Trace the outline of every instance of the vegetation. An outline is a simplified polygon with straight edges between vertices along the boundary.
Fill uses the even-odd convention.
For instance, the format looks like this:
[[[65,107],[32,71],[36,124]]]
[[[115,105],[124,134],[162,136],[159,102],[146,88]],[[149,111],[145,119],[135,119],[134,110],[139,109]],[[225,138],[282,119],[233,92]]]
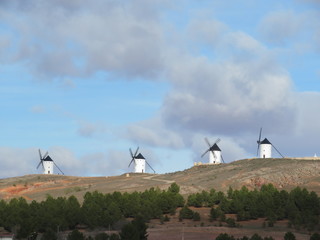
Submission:
[[[319,229],[320,221],[320,200],[316,193],[298,187],[289,192],[276,189],[272,184],[264,185],[258,190],[249,191],[246,187],[236,190],[229,188],[227,194],[213,190],[189,195],[186,202],[179,192],[181,187],[174,183],[166,190],[152,188],[143,192],[124,193],[116,192],[109,194],[103,194],[96,191],[86,193],[82,204],[79,203],[77,198],[73,196],[67,198],[63,197],[54,198],[49,195],[45,201],[39,202],[33,201],[29,203],[23,198],[13,199],[8,202],[0,200],[0,225],[11,231],[15,231],[18,239],[25,238],[32,239],[33,234],[42,233],[42,239],[57,239],[56,231],[73,230],[67,239],[82,239],[81,233],[74,229],[79,225],[84,225],[92,229],[113,227],[117,223],[127,218],[134,218],[133,221],[123,226],[120,235],[121,239],[147,239],[146,231],[147,227],[146,223],[151,219],[159,219],[162,223],[171,219],[167,215],[174,214],[180,206],[179,219],[192,219],[200,222],[200,214],[189,207],[210,207],[210,221],[225,222],[228,227],[237,227],[239,221],[261,218],[266,218],[267,226],[272,227],[278,220],[285,219],[289,220],[289,225],[297,229],[301,228],[311,231]],[[95,239],[119,239],[118,235],[107,236],[106,234],[101,234]],[[289,239],[296,239],[289,231],[284,238]],[[310,239],[320,239],[319,234],[313,234]],[[237,219],[226,217],[226,214],[235,214]],[[231,239],[231,236],[221,235],[219,239]],[[253,236],[249,239],[263,239],[258,236]]]
[[[271,184],[261,186],[260,192],[257,190],[249,191],[245,186],[238,190],[229,189],[226,196],[223,192],[216,192],[214,189],[209,192],[203,191],[200,193],[189,195],[187,202],[187,206],[202,207],[211,207],[211,220],[216,220],[225,221],[225,214],[237,214],[237,221],[241,221],[262,218],[266,218],[268,222],[268,226],[272,227],[277,220],[288,219],[290,223],[290,225],[296,228],[304,228],[310,231],[314,230],[319,224],[320,206],[320,202],[319,198],[315,192],[309,192],[305,189],[302,189],[298,187],[289,192],[284,190],[279,191]]]

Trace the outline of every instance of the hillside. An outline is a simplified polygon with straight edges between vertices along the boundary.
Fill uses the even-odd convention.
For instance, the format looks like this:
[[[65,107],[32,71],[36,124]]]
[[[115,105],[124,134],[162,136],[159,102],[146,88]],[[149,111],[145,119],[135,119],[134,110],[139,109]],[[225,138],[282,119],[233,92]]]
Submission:
[[[271,183],[279,189],[284,189],[288,190],[297,186],[304,187],[311,191],[315,191],[319,196],[320,192],[320,159],[298,159],[282,158],[280,159],[249,159],[241,160],[226,164],[214,165],[201,165],[192,167],[183,171],[164,174],[133,174],[110,177],[82,177],[55,175],[28,175],[19,177],[0,179],[0,199],[9,199],[17,197],[23,197],[29,200],[34,200],[41,201],[49,194],[54,197],[75,195],[81,200],[83,195],[88,191],[98,191],[104,193],[119,191],[124,192],[141,191],[154,187],[158,187],[165,190],[171,183],[175,182],[180,185],[182,194],[186,195],[192,193],[213,188],[217,190],[226,191],[231,186],[234,190],[246,185],[249,189],[258,188],[263,184]]]

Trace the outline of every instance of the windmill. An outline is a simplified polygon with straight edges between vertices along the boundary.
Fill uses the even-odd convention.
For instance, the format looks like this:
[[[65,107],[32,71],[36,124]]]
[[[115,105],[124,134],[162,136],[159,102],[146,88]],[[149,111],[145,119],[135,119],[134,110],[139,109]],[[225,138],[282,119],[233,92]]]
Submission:
[[[225,163],[223,158],[221,154],[221,150],[218,146],[217,143],[221,142],[220,141],[219,137],[212,146],[207,138],[204,138],[205,141],[209,147],[201,156],[202,158],[208,151],[209,153],[209,163],[212,164],[221,164],[219,163],[223,162]]]
[[[135,165],[134,168],[134,172],[137,173],[145,173],[145,164],[147,164],[153,171],[155,174],[155,171],[151,166],[145,159],[141,153],[138,153],[139,149],[139,147],[138,147],[135,152],[133,155],[133,153],[130,147],[130,150],[129,148],[130,154],[132,158],[128,166],[129,168],[131,164],[133,161]]]
[[[265,137],[263,141],[261,141],[262,127],[260,129],[259,135],[259,139],[257,141],[258,146],[257,147],[257,157],[259,153],[259,157],[262,158],[271,158],[272,156],[272,146],[283,159],[284,157],[274,145],[266,138]],[[259,151],[260,149],[260,153]]]
[[[39,153],[40,161],[37,167],[37,169],[42,165],[43,170],[43,174],[53,174],[53,166],[55,165],[60,172],[64,175],[64,173],[62,171],[55,163],[48,154],[48,152],[47,151],[43,157],[39,148]]]

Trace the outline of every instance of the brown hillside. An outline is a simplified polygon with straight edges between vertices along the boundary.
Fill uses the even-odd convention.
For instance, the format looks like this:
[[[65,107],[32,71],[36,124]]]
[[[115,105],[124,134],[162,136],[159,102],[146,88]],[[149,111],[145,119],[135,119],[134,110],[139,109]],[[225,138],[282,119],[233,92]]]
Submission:
[[[217,190],[226,191],[230,186],[236,190],[246,185],[249,189],[258,188],[263,184],[271,183],[280,189],[284,189],[288,190],[298,186],[306,188],[320,194],[320,159],[293,159],[285,158],[283,159],[249,159],[241,160],[226,164],[214,165],[205,165],[195,166],[187,170],[165,174],[136,174],[130,173],[128,178],[125,174],[120,176],[108,177],[83,177],[52,175],[28,175],[19,177],[0,179],[0,199],[9,199],[17,197],[23,197],[29,200],[44,200],[49,193],[52,197],[76,195],[80,200],[87,191],[98,191],[104,193],[119,191],[124,192],[141,191],[154,187],[158,187],[165,190],[171,183],[175,182],[180,185],[182,194],[187,195],[191,193],[213,188]]]

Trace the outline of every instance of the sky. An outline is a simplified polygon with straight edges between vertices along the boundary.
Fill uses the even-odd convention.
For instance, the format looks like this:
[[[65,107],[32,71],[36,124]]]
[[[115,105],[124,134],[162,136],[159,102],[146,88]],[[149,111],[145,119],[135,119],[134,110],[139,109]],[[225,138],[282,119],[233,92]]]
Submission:
[[[295,157],[320,156],[320,0],[314,0],[214,0],[91,0],[46,1],[38,0],[0,0],[0,7],[0,178],[40,173],[38,149],[49,154],[66,175],[81,176],[111,176],[133,171],[133,167],[127,168],[130,161],[129,147],[134,151],[139,146],[142,154],[158,174],[184,170],[193,166],[194,162],[208,162],[208,155],[200,157],[207,149],[205,137],[212,143],[220,137],[219,146],[226,163],[242,159],[256,157],[258,134],[262,126],[262,138],[267,137],[285,157]],[[279,157],[274,150],[273,157]]]

